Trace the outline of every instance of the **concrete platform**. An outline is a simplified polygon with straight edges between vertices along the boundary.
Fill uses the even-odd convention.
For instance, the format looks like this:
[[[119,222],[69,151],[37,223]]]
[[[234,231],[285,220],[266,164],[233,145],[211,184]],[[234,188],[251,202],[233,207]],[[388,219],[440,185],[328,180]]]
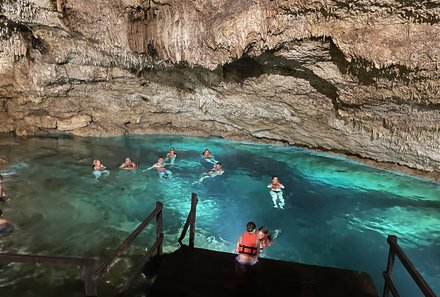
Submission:
[[[378,293],[369,274],[362,272],[303,264],[262,258],[254,267],[246,267],[236,263],[234,254],[183,246],[179,250],[163,256],[160,261],[159,272],[157,278],[153,284],[150,293],[155,297],[218,297],[244,296],[265,297],[282,296],[313,297],[318,296],[333,297],[379,297]]]

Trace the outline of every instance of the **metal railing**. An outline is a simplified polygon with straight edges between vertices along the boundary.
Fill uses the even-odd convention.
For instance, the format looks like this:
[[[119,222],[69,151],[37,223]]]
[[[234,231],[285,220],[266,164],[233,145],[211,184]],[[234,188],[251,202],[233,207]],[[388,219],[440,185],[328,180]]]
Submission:
[[[188,228],[189,227],[190,227],[190,231],[189,244],[190,247],[194,247],[195,232],[196,214],[196,207],[198,202],[198,198],[196,193],[192,193],[191,202],[191,208],[184,226],[181,235],[178,240],[179,243],[182,247],[182,241],[186,235]]]
[[[387,241],[390,246],[386,271],[382,272],[385,280],[383,295],[383,297],[388,297],[390,292],[392,293],[394,297],[400,297],[400,296],[391,278],[395,259],[396,255],[419,288],[423,293],[427,297],[436,297],[435,293],[432,290],[419,273],[406,255],[400,247],[397,242],[397,236],[389,235]]]
[[[154,251],[158,255],[163,255],[163,220],[162,216],[163,204],[158,201],[156,207],[136,229],[132,232],[104,262],[100,267],[95,270],[96,260],[91,258],[54,257],[49,256],[29,255],[16,254],[0,253],[0,263],[11,263],[15,262],[26,263],[39,263],[52,264],[75,265],[79,265],[84,267],[83,278],[85,285],[85,296],[97,296],[97,281],[111,266],[119,256],[123,253],[154,218],[156,219],[156,240],[153,245],[143,257],[132,271],[130,276],[121,288],[120,293],[125,292],[131,284],[140,274],[146,262],[150,259]]]

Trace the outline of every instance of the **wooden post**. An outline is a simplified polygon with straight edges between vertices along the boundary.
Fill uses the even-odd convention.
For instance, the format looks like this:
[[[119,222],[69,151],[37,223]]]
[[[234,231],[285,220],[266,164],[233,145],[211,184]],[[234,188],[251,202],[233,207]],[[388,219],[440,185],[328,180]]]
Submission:
[[[162,203],[159,201],[157,201],[156,204],[156,208],[160,208],[160,211],[157,213],[156,218],[156,240],[159,240],[163,235],[163,203]],[[157,255],[158,255],[162,256],[163,252],[163,242],[161,241],[157,248]]]
[[[389,242],[390,246],[386,271],[383,273],[388,277],[385,277],[384,289],[383,293],[383,297],[387,297],[389,296],[390,288],[389,280],[391,279],[391,276],[394,264],[395,258],[394,246],[393,243],[397,245],[397,237],[393,235],[389,235],[387,241]]]
[[[191,204],[191,209],[190,214],[191,212],[190,223],[190,229],[189,246],[193,248],[194,247],[195,233],[196,213],[196,207],[198,200],[197,195],[196,193],[192,193]]]
[[[56,0],[56,3],[57,11],[61,13],[63,12],[63,0]]]
[[[85,291],[85,296],[93,296],[93,297],[97,296],[97,283],[95,279],[93,279],[93,275],[95,268],[95,261],[93,261],[93,263],[84,266],[84,276],[83,274],[84,279]]]

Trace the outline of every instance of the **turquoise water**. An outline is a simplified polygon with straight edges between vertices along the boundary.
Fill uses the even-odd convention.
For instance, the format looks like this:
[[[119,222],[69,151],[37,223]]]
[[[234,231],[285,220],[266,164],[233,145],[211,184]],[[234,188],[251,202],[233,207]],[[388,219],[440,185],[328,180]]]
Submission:
[[[282,229],[273,246],[265,251],[265,257],[363,271],[371,275],[380,293],[383,288],[382,272],[385,268],[388,252],[386,237],[390,234],[398,235],[401,246],[436,293],[440,294],[440,188],[438,183],[372,168],[352,161],[296,148],[233,142],[214,138],[201,138],[182,136],[137,136],[95,139],[90,138],[19,138],[0,136],[0,153],[9,159],[8,167],[0,172],[5,177],[4,184],[12,199],[1,205],[5,217],[18,227],[12,234],[0,238],[0,248],[2,252],[81,257],[95,257],[100,264],[154,208],[157,200],[164,202],[165,251],[172,251],[178,247],[177,241],[190,207],[191,192],[197,192],[199,199],[197,214],[196,246],[230,252],[248,220],[252,220],[271,229]],[[1,297],[42,296],[82,296],[82,284],[78,278],[80,268],[24,264],[0,265],[0,293]],[[116,263],[99,284],[100,296],[109,296],[127,275],[127,267],[154,242],[154,231],[152,226],[135,241],[134,246]],[[156,162],[159,155],[165,155],[170,147],[174,147],[178,154],[175,164],[167,167],[174,173],[171,179],[161,179],[154,170],[142,171]],[[270,182],[272,175],[277,175],[285,186],[284,195],[287,204],[284,210],[274,208],[266,185]],[[194,183],[213,166],[200,157],[204,148],[209,148],[217,160],[223,163],[225,174]],[[422,296],[398,264],[394,274],[397,288],[407,296]],[[92,159],[100,159],[110,170],[110,174],[96,179],[91,170]],[[140,170],[127,171],[117,168],[127,156],[142,164]]]

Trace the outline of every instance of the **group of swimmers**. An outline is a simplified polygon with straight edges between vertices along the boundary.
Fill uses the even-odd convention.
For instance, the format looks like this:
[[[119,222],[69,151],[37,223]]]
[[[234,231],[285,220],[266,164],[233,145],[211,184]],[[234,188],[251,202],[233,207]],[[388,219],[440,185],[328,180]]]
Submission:
[[[260,227],[256,232],[256,224],[251,221],[246,224],[246,230],[239,238],[236,244],[235,250],[238,254],[236,261],[241,264],[251,266],[256,264],[261,253],[265,248],[270,246],[273,244],[273,240],[278,236],[281,231],[276,229],[273,234],[270,234],[268,228],[264,227]]]
[[[177,156],[176,150],[172,147],[167,153],[165,159],[163,156],[159,156],[158,160],[152,166],[142,171],[147,171],[153,169],[157,172],[161,178],[168,178],[172,177],[172,171],[166,168],[167,165],[173,165]],[[204,179],[221,175],[225,172],[221,162],[217,161],[209,149],[206,148],[202,153],[202,157],[209,163],[213,164],[213,168],[209,171],[201,176],[199,180],[194,182],[193,184],[201,183]],[[284,209],[285,203],[283,193],[284,185],[280,183],[278,176],[273,176],[271,182],[267,186],[270,190],[270,194],[275,208]],[[104,174],[108,175],[111,172],[102,164],[100,160],[94,160],[92,164],[93,173],[97,179]],[[124,162],[118,167],[121,169],[130,170],[139,168],[140,164],[132,161],[130,157],[126,157]]]
[[[165,167],[168,165],[174,165],[175,160],[177,156],[175,149],[172,146],[167,153],[165,159],[163,156],[159,156],[158,160],[153,165],[146,169],[141,171],[147,171],[153,169],[159,173],[160,178],[168,178],[172,177],[172,172]],[[209,149],[205,149],[202,154],[202,157],[208,162],[214,165],[212,169],[208,172],[203,174],[200,178],[196,183],[200,183],[206,178],[222,175],[224,171],[221,163],[216,160],[212,154]],[[101,162],[101,161],[97,159],[92,162],[93,174],[97,179],[104,174],[109,174],[110,172]],[[130,170],[139,168],[140,164],[132,161],[130,157],[126,157],[124,162],[118,168],[122,169]]]

